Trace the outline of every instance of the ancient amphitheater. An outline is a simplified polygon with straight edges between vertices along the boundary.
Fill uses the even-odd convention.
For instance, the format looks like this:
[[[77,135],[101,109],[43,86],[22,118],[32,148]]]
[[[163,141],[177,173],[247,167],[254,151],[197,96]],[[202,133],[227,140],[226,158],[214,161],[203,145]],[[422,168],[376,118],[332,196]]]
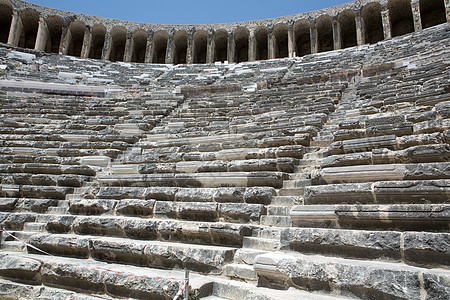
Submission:
[[[0,0],[0,228],[0,299],[175,299],[189,294],[189,299],[274,299],[450,299],[450,287],[450,0],[359,0],[328,9],[267,20],[227,24],[186,26],[140,24],[59,11],[18,0]],[[184,271],[190,271],[187,285]]]

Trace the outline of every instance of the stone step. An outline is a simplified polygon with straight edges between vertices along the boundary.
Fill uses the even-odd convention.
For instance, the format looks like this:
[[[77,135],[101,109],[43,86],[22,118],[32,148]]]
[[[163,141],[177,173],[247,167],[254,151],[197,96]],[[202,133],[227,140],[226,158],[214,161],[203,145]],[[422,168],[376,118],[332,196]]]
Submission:
[[[271,205],[278,206],[289,206],[302,204],[303,200],[303,198],[302,197],[294,196],[274,196],[272,200]]]
[[[277,196],[282,196],[286,197],[290,196],[297,197],[303,197],[304,193],[304,188],[283,188],[279,190],[278,189]]]
[[[261,225],[267,226],[284,227],[288,227],[292,226],[292,221],[290,216],[261,216],[261,222],[260,220]]]
[[[229,264],[225,266],[224,275],[233,279],[237,279],[247,281],[256,281],[257,279],[257,275],[253,267],[254,266],[242,264]]]
[[[258,275],[258,282],[260,286],[282,289],[287,289],[293,286],[310,291],[325,292],[340,295],[351,296],[364,299],[374,298],[385,299],[420,299],[424,293],[428,295],[445,295],[450,288],[450,270],[438,269],[428,269],[410,266],[399,263],[357,260],[311,255],[276,253],[267,253],[257,257],[254,267]]]
[[[291,207],[289,206],[275,206],[271,205],[266,207],[267,211],[267,215],[281,216],[285,216],[289,215],[289,212]]]
[[[0,249],[2,250],[0,251],[19,252],[26,252],[26,245],[19,241],[2,241]]]
[[[23,227],[23,231],[34,232],[46,232],[45,225],[46,227],[46,223],[43,223],[32,222],[28,223],[24,223]]]
[[[294,180],[284,181],[283,189],[298,189],[308,187],[312,185],[312,181],[309,179],[304,179],[302,180]]]
[[[279,240],[274,239],[270,239],[255,237],[244,237],[243,242],[243,248],[247,248],[259,250],[270,251],[275,251],[279,249],[280,245],[280,244]]]
[[[66,207],[49,207],[47,211],[48,214],[54,214],[59,215],[68,214],[68,208]]]

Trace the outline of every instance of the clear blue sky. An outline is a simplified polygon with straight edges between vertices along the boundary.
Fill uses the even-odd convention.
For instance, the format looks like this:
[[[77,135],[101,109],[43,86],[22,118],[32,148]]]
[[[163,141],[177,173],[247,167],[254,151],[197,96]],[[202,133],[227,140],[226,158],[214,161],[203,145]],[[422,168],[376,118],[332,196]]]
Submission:
[[[330,7],[352,1],[349,0],[238,0],[28,0],[28,2],[63,10],[111,18],[139,22],[158,24],[208,24],[247,21],[263,19],[288,15],[310,11]]]

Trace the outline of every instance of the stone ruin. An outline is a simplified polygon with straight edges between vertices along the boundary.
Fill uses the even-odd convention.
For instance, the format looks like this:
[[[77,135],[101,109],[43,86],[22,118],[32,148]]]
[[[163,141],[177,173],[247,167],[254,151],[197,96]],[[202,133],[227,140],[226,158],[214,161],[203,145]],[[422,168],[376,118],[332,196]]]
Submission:
[[[183,286],[185,270],[190,270],[189,299],[448,299],[450,294],[450,145],[450,0],[361,0],[320,11],[267,20],[229,24],[184,26],[138,24],[59,11],[16,0],[0,0],[0,223],[3,229],[0,247],[0,299],[173,299]]]

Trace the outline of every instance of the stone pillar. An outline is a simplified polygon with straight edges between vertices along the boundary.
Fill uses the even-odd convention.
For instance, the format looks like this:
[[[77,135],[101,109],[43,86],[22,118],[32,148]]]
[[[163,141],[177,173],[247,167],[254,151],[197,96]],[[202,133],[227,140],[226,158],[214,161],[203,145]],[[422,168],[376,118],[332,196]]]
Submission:
[[[83,46],[82,48],[80,57],[83,58],[88,58],[90,53],[92,42],[92,35],[91,30],[89,26],[86,26],[83,42]]]
[[[391,27],[389,15],[389,10],[386,5],[382,7],[381,15],[382,17],[383,29],[384,35],[384,39],[389,39],[392,37],[391,32]]]
[[[102,60],[109,60],[110,56],[111,48],[111,41],[112,37],[109,31],[105,35],[105,40],[103,49],[102,54]]]
[[[333,17],[332,28],[333,26],[333,36],[334,50],[342,49],[341,48],[341,44],[342,46],[341,40],[340,25],[338,21],[338,17],[337,15]]]
[[[271,23],[267,26],[268,30],[268,59],[274,59],[275,57],[275,40],[273,32],[274,28],[274,25]]]
[[[357,9],[355,10],[356,18],[355,17],[356,25],[357,41],[357,45],[359,46],[365,44],[365,32],[364,21],[361,13],[361,9]]]
[[[235,47],[234,32],[232,31],[230,31],[228,35],[228,44],[227,55],[227,59],[229,63],[232,63],[236,60],[234,59],[235,53]]]
[[[40,18],[39,21],[38,30],[35,45],[35,50],[45,51],[49,35],[48,29],[45,20],[42,18]]]
[[[193,64],[194,62],[194,51],[195,47],[194,36],[196,30],[194,26],[193,28],[189,29],[188,32],[187,46],[186,59],[186,63],[189,64]]]
[[[254,30],[252,29],[250,32],[249,36],[248,57],[248,61],[251,62],[256,60],[256,42]]]
[[[20,18],[18,10],[14,9],[12,17],[10,30],[8,38],[8,44],[15,46],[18,46],[23,27],[23,24]]]
[[[71,31],[72,30],[68,29],[65,35],[61,51],[63,55],[67,55],[69,51],[69,47],[71,38]]]
[[[153,30],[148,30],[148,35],[146,47],[145,62],[146,63],[152,63],[153,53],[153,34],[154,34]]]
[[[411,0],[411,6],[414,23],[414,29],[415,31],[419,31],[422,30],[421,16],[420,11],[420,5],[419,0]]]
[[[290,20],[287,22],[288,28],[288,52],[289,58],[293,58],[295,55],[295,46],[294,27],[294,20]]]
[[[207,49],[206,63],[210,64],[214,63],[215,42],[214,37],[214,30],[211,28],[210,28],[206,31],[208,32]]]
[[[124,53],[124,57],[123,61],[126,62],[131,62],[134,45],[132,38],[132,33],[128,31],[127,32],[126,37],[126,41]]]
[[[315,20],[311,20],[310,18],[310,33],[311,53],[318,53],[319,49],[318,39],[318,35],[317,28]]]
[[[446,12],[446,16],[447,22],[450,22],[450,0],[444,0],[444,3]]]
[[[174,38],[175,30],[172,28],[169,32],[169,37],[167,42],[166,55],[165,63],[168,64],[173,64],[173,54],[174,50],[173,48],[174,42]]]

